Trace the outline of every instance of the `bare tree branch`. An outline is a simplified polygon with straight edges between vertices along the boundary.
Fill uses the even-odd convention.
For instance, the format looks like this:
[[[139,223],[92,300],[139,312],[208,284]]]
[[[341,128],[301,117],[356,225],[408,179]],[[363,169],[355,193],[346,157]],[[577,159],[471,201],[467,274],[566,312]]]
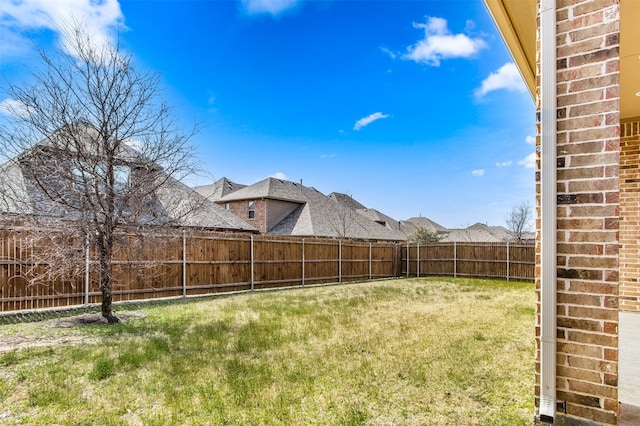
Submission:
[[[36,229],[60,219],[65,224],[46,242],[47,253],[38,253],[32,264],[64,264],[69,267],[49,268],[61,275],[78,272],[87,245],[97,253],[101,271],[102,313],[110,322],[118,321],[112,310],[112,264],[119,231],[180,224],[206,200],[181,184],[180,180],[196,172],[193,149],[188,143],[198,128],[184,129],[179,126],[161,95],[158,73],[138,70],[133,64],[133,58],[116,46],[95,47],[80,24],[66,30],[67,38],[72,41],[68,52],[58,51],[53,54],[40,49],[41,68],[33,72],[31,83],[20,86],[8,86],[7,91],[14,101],[7,123],[0,127],[0,142],[5,162],[0,179],[0,206],[2,210],[29,220]],[[33,232],[32,241],[47,239],[42,233]]]
[[[532,218],[532,211],[529,202],[523,202],[512,208],[511,211],[506,214],[505,218],[505,222],[508,233],[514,241],[523,242],[525,234],[529,232]]]

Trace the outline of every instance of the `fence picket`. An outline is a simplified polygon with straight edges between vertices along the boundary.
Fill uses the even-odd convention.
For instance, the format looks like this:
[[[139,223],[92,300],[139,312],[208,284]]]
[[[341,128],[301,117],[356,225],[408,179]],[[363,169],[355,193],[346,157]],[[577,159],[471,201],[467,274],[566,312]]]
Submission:
[[[151,299],[161,297],[173,297],[290,286],[299,286],[401,276],[459,276],[534,281],[535,252],[533,244],[435,243],[418,245],[372,242],[217,233],[203,232],[172,234],[157,237],[158,243],[143,244],[132,234],[118,250],[118,257],[114,263],[114,301]],[[44,273],[49,265],[35,264],[27,230],[5,228],[0,235],[0,312],[82,305],[99,302],[99,275],[97,262],[88,246],[84,250],[84,274],[64,280],[35,285],[28,283],[28,270]]]

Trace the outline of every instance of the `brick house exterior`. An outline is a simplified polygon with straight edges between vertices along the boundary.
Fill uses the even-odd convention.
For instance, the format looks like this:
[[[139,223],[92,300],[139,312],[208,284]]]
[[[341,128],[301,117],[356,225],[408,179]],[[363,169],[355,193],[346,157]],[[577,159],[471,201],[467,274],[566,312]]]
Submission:
[[[620,273],[619,306],[621,311],[634,312],[640,312],[640,256],[640,241],[637,236],[640,229],[640,219],[638,210],[640,209],[640,120],[621,124],[621,135],[620,143],[621,147],[620,162],[620,190],[621,194],[620,209],[620,242],[621,246],[620,253],[620,260],[621,268]]]
[[[617,335],[618,316],[619,190],[619,32],[618,6],[616,0],[580,2],[558,1],[556,14],[557,26],[557,195],[557,342],[556,397],[563,405],[558,417],[566,421],[578,418],[616,425],[618,412],[617,377],[618,346]],[[540,365],[540,355],[535,362]]]
[[[299,207],[300,203],[289,202],[280,200],[274,200],[266,198],[257,198],[249,200],[233,200],[219,203],[226,207],[228,206],[230,212],[255,227],[261,234],[266,234],[283,219],[294,210]],[[250,207],[254,213],[250,214]]]
[[[368,209],[348,196],[334,193],[328,196],[323,194],[314,188],[305,186],[299,183],[271,177],[247,186],[234,183],[225,178],[208,185],[196,188],[196,190],[228,211],[257,229],[261,234],[343,238],[389,241],[406,241],[406,233],[410,226],[396,221],[373,209]]]
[[[640,3],[632,0],[485,0],[536,101],[538,132],[537,210],[538,214],[537,264],[536,381],[535,393],[537,422],[566,425],[619,424],[640,424],[640,315],[640,34],[637,29]],[[547,127],[549,110],[552,116],[551,126]],[[544,256],[551,246],[554,256]]]

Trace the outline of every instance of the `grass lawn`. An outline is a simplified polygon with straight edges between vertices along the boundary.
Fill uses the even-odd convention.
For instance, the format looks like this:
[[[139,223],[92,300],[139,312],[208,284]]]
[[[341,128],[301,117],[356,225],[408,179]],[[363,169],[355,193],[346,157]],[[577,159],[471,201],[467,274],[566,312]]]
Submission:
[[[10,350],[0,353],[0,424],[151,425],[532,425],[533,413],[534,308],[535,304],[533,284],[483,280],[420,278],[254,293],[181,302],[120,307],[119,314],[134,308],[137,315],[117,325],[84,325],[62,328],[59,320],[0,325],[0,343],[17,339],[48,342],[45,346]]]

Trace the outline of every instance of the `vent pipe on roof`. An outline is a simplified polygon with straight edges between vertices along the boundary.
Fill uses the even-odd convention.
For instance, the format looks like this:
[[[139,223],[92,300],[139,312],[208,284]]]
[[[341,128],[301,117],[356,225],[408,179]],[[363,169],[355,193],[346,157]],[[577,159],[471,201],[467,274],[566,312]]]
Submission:
[[[556,182],[557,154],[556,149],[557,129],[556,62],[557,58],[556,47],[556,0],[540,0],[540,134],[541,138],[540,153],[541,182],[540,193],[541,204],[540,223],[541,266],[540,303],[540,361],[541,365],[540,386],[540,407],[539,411],[540,421],[553,422],[556,410],[556,316],[557,260],[556,256],[557,244],[557,193]]]

